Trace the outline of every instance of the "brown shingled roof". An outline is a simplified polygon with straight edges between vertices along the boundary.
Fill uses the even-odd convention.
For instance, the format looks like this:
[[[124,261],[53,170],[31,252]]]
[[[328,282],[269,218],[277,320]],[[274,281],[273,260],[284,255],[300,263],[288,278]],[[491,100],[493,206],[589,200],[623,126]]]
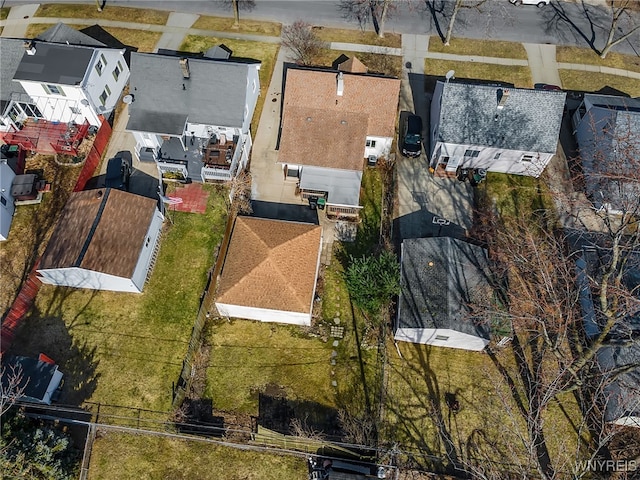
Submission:
[[[356,73],[368,73],[368,67],[361,62],[358,58],[354,56],[349,58],[343,62],[338,65],[338,69],[345,72]]]
[[[363,167],[367,121],[367,115],[362,113],[331,111],[294,106],[290,106],[283,121],[283,134],[281,138],[279,162],[361,171]],[[284,132],[290,132],[286,136]]]
[[[301,119],[300,113],[302,109],[324,111],[327,119],[333,119],[339,115],[351,114],[364,115],[366,119],[366,129],[363,136],[359,130],[358,136],[351,136],[348,140],[359,147],[361,156],[359,170],[364,156],[364,145],[367,136],[394,137],[400,84],[400,80],[388,77],[343,73],[344,92],[341,96],[337,95],[337,72],[287,68],[284,93],[283,116],[279,158],[279,162],[334,168],[348,168],[340,165],[354,165],[354,161],[350,159],[334,158],[328,155],[313,161],[306,157],[307,139],[310,128],[305,130],[304,134],[299,130]],[[319,152],[333,150],[335,142],[342,141],[339,127],[335,129],[335,123],[317,126],[320,131],[314,134],[316,141],[314,151]]]
[[[225,261],[218,286],[217,302],[221,303],[276,310],[307,313],[311,311],[316,280],[316,270],[321,242],[322,228],[316,225],[240,216],[236,219]]]
[[[132,276],[145,240],[156,206],[156,200],[113,189],[99,189],[73,193],[69,198],[41,260],[39,270],[76,267],[127,278]]]

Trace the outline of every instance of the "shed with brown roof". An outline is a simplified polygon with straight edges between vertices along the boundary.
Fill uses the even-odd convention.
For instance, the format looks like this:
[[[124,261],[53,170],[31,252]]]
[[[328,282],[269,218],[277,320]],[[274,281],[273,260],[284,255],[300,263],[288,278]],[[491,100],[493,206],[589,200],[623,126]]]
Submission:
[[[73,193],[68,200],[40,262],[38,271],[44,283],[72,287],[140,293],[144,285],[154,252],[158,246],[163,217],[159,211],[155,200],[118,190],[108,188]]]
[[[241,216],[236,219],[230,238],[225,260],[218,284],[216,306],[220,315],[254,320],[304,325],[310,325],[322,242],[322,230],[321,226],[304,223]]]

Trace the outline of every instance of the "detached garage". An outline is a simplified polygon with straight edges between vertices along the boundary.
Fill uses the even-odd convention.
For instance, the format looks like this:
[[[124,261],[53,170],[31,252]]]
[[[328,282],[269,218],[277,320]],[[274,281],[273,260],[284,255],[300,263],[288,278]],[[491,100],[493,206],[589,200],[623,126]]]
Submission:
[[[73,193],[68,200],[40,262],[38,272],[43,283],[69,287],[141,293],[157,250],[164,217],[157,208],[156,200],[113,189],[107,188]]]
[[[479,351],[489,343],[490,334],[489,327],[473,316],[470,306],[475,302],[481,302],[491,297],[491,289],[487,281],[488,276],[486,251],[482,248],[459,240],[445,237],[404,240],[401,249],[401,292],[395,329],[395,339],[408,342]]]
[[[227,317],[310,326],[322,243],[322,227],[313,224],[240,216],[235,221],[218,285],[216,304],[219,314]]]

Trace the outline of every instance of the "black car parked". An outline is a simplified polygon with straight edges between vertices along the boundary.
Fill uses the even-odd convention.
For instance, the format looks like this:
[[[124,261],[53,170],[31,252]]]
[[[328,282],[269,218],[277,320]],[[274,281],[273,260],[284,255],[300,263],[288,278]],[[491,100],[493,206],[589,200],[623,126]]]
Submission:
[[[414,115],[408,115],[403,123],[401,141],[401,149],[403,156],[412,157],[417,157],[421,155],[422,139],[422,120],[420,116]]]
[[[129,181],[133,170],[132,163],[132,156],[130,152],[126,151],[121,151],[117,153],[116,157],[109,159],[106,172],[105,181],[105,187],[118,189],[128,191],[129,187]]]

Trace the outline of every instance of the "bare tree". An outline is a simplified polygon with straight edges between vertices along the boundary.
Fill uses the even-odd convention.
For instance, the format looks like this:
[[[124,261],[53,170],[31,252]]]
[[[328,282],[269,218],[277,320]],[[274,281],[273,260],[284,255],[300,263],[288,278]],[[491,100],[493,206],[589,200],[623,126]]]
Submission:
[[[2,377],[2,382],[0,382],[0,417],[10,409],[15,402],[21,398],[26,387],[26,382],[24,382],[23,374],[21,366],[4,367],[0,370],[0,377]]]
[[[229,189],[229,197],[228,210],[230,214],[234,216],[238,214],[250,214],[252,211],[251,199],[252,179],[250,172],[247,170],[243,170],[226,183]]]
[[[426,10],[434,20],[435,26],[443,43],[448,46],[450,43],[454,27],[459,20],[458,14],[463,10],[475,10],[478,14],[476,17],[486,22],[485,28],[489,33],[494,27],[493,23],[498,16],[501,24],[511,20],[510,16],[503,6],[499,15],[486,15],[482,9],[483,5],[488,4],[487,0],[424,0],[424,5]],[[447,23],[446,33],[442,31],[439,16]]]
[[[588,44],[591,49],[604,59],[613,47],[631,38],[635,34],[640,30],[640,25],[637,20],[637,13],[639,6],[637,0],[605,0],[605,7],[591,5],[584,1],[577,2],[580,9],[580,14],[585,18],[589,25],[589,29],[584,29],[576,22],[573,14],[574,10],[567,6],[562,2],[553,2],[553,8],[546,11],[545,23],[549,32],[553,30],[555,34],[563,35],[567,28]],[[598,45],[601,31],[604,35],[601,48]]]
[[[339,7],[346,19],[357,21],[363,31],[370,18],[375,31],[380,38],[384,38],[385,32],[385,22],[389,15],[397,8],[398,2],[393,0],[340,0]]]
[[[325,44],[314,32],[311,25],[301,20],[298,20],[292,24],[285,26],[282,30],[282,41],[283,45],[292,50],[294,56],[293,60],[298,64],[303,65],[312,65],[320,51],[325,48]]]
[[[234,23],[233,28],[239,28],[240,24],[240,18],[239,14],[240,10],[245,10],[249,11],[254,9],[256,5],[255,0],[220,0],[227,8],[231,8],[233,10],[234,18]]]

